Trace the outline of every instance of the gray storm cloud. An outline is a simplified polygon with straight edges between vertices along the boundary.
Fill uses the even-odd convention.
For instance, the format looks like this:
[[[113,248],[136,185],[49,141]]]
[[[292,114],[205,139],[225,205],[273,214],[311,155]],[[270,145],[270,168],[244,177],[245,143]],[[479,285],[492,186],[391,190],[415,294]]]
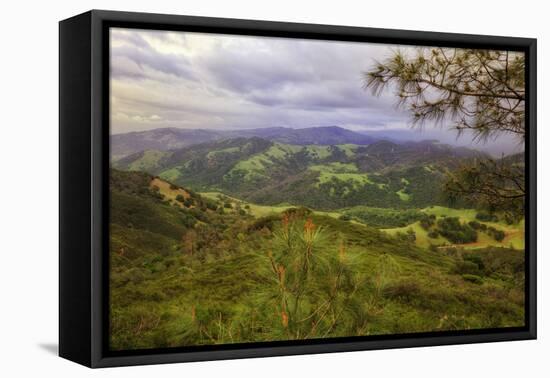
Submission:
[[[361,43],[220,35],[195,33],[122,29],[111,29],[111,133],[120,133],[164,127],[217,129],[231,129],[281,126],[297,128],[334,125],[356,130],[408,129],[409,116],[405,111],[395,108],[395,96],[390,91],[377,98],[363,89],[362,73],[376,62],[390,56],[397,48],[404,52],[411,47]],[[445,142],[467,145],[470,141],[467,137],[458,143],[455,132],[431,128],[420,134],[422,138],[436,138]],[[498,143],[511,145],[512,141],[505,138]]]

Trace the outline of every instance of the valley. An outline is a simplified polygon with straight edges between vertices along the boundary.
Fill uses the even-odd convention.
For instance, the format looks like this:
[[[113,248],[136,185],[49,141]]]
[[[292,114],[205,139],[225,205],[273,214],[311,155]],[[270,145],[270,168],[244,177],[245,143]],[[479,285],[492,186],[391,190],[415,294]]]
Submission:
[[[446,145],[433,141],[397,143],[385,140],[362,139],[355,143],[333,128],[322,131],[285,134],[278,129],[264,131],[264,138],[252,135],[203,141],[169,149],[147,149],[120,156],[111,163],[111,347],[116,350],[356,336],[521,326],[524,320],[524,220],[511,219],[501,212],[475,207],[465,199],[450,199],[443,193],[446,177],[464,164],[488,157],[480,151]],[[147,144],[131,134],[130,141],[118,141],[134,149]]]

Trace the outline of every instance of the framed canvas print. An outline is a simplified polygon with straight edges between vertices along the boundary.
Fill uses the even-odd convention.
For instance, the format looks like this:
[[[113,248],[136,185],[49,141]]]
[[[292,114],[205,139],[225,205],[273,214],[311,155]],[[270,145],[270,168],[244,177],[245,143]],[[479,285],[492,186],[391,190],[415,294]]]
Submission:
[[[60,22],[60,356],[91,367],[98,367],[527,339],[536,338],[536,188],[535,179],[536,41],[532,39],[101,11],[92,11]]]

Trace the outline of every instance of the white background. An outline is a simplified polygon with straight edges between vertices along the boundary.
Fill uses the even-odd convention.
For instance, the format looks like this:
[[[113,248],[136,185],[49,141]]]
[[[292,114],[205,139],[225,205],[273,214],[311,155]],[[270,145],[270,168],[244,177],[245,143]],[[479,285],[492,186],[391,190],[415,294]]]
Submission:
[[[0,187],[0,374],[4,377],[32,376],[179,377],[283,377],[305,376],[314,377],[363,376],[382,377],[473,377],[480,376],[519,377],[524,376],[541,377],[550,375],[550,331],[545,318],[549,312],[547,296],[550,272],[546,255],[550,239],[544,237],[550,223],[544,215],[550,208],[548,193],[550,175],[544,175],[550,161],[548,115],[544,105],[548,103],[550,34],[548,11],[544,9],[545,1],[471,0],[336,1],[262,0],[185,0],[168,1],[136,0],[128,1],[81,0],[72,2],[3,1],[0,25],[0,164],[2,176]],[[538,38],[539,207],[539,341],[530,341],[301,356],[94,370],[87,369],[57,357],[58,170],[58,21],[93,8],[165,13],[406,29],[519,36]]]

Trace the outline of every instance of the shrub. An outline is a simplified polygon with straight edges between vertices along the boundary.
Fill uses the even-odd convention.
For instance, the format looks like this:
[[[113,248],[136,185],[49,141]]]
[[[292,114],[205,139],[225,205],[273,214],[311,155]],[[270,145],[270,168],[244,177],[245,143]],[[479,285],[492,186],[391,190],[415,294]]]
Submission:
[[[494,222],[498,221],[498,217],[495,215],[491,213],[485,211],[481,211],[476,214],[476,219],[486,222]]]
[[[501,242],[505,238],[505,234],[504,232],[500,230],[496,230],[493,236],[496,241]]]
[[[158,186],[154,185],[153,185],[150,190],[151,195],[155,198],[162,200],[164,199],[164,195],[160,193],[160,189]]]
[[[295,208],[290,208],[283,211],[283,215],[284,214],[291,216],[294,216],[300,218],[300,217],[304,217],[311,214],[312,212],[311,210],[305,207],[293,207]]]
[[[483,270],[485,267],[482,259],[480,255],[476,254],[465,254],[463,257],[464,261],[468,261],[473,263],[477,265],[480,270]]]
[[[408,210],[385,208],[377,208],[361,206],[357,206],[345,211],[345,215],[349,216],[373,227],[380,228],[404,227],[422,219],[427,218],[434,219],[415,209],[406,209]]]
[[[414,243],[416,240],[416,234],[413,230],[409,228],[406,232],[397,232],[395,235],[398,239],[406,242],[410,242]]]
[[[207,200],[206,203],[206,207],[210,210],[215,211],[217,208],[217,204],[216,202],[211,200]]]
[[[439,233],[438,231],[434,229],[435,230],[430,230],[427,235],[428,235],[429,238],[434,238],[434,239],[439,237]]]
[[[495,240],[499,242],[501,242],[505,237],[505,232],[501,230],[499,230],[493,227],[488,227],[486,231],[487,231],[487,234],[491,236]]]
[[[480,223],[476,221],[471,221],[467,223],[469,224],[468,225],[475,230],[479,230],[481,227],[481,223]]]
[[[439,233],[453,243],[460,244],[469,243],[477,241],[477,232],[469,226],[461,223],[457,217],[446,217],[448,218],[440,219],[437,223]]]
[[[192,227],[196,224],[197,220],[192,214],[187,213],[185,209],[181,209],[183,214],[184,214],[180,219],[181,223],[188,228]]]
[[[193,208],[188,210],[190,214],[194,216],[197,220],[207,223],[209,222],[209,219],[205,213],[196,208]]]
[[[455,273],[464,275],[465,274],[475,275],[479,275],[480,271],[479,266],[475,263],[471,261],[463,261],[457,262],[454,269]]]
[[[406,233],[407,237],[407,241],[408,240],[412,242],[415,242],[416,240],[416,234],[413,229],[409,228]]]
[[[177,201],[183,203],[184,203],[185,199],[183,195],[179,194],[178,195],[177,194],[175,198],[176,200]]]
[[[426,216],[420,220],[420,225],[424,230],[428,230],[433,226],[435,222],[434,218],[430,217],[431,216]]]
[[[279,221],[280,220],[280,216],[276,215],[271,215],[259,218],[255,221],[248,227],[248,231],[253,231],[260,230],[264,228],[271,230],[269,231],[273,231],[274,226],[275,222]]]

